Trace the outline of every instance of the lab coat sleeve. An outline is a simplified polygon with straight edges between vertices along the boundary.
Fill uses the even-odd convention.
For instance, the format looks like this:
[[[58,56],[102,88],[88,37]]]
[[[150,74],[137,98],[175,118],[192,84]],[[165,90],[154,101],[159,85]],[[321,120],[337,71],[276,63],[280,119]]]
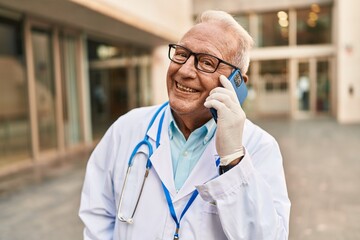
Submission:
[[[263,144],[253,153],[253,157],[247,150],[244,157],[240,163],[229,171],[197,188],[201,197],[206,201],[216,203],[221,224],[225,234],[229,240],[246,240],[250,239],[263,240],[281,240],[288,239],[288,235],[290,208],[290,203],[287,192],[281,154],[275,139],[269,138],[270,140]]]
[[[87,167],[81,198],[81,204],[80,206],[79,215],[85,226],[83,234],[85,240],[102,240],[113,239],[113,233],[116,213],[112,178],[110,169],[112,169],[111,165],[113,165],[115,140],[113,136],[113,128],[111,127],[96,147],[90,157]]]

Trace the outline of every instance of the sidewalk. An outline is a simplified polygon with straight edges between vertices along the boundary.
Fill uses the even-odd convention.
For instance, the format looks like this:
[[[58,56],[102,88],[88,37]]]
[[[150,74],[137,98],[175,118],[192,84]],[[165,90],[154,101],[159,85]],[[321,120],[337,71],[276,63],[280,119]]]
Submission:
[[[292,207],[290,227],[290,240],[355,240],[360,239],[360,189],[357,185],[360,181],[360,157],[358,153],[360,148],[360,124],[354,125],[340,125],[333,120],[327,119],[296,121],[275,119],[277,120],[259,120],[255,121],[274,136],[278,141],[282,150],[289,194],[292,202]],[[55,177],[46,177],[44,181],[28,185],[0,196],[0,240],[65,240],[73,240],[82,239],[82,225],[77,215],[84,172],[84,161],[78,161],[71,166],[66,166],[56,172]]]
[[[82,239],[82,224],[78,216],[78,209],[80,201],[80,194],[85,171],[85,160],[80,159],[70,164],[66,163],[55,169],[48,169],[46,176],[42,176],[42,180],[39,181],[37,176],[30,177],[31,173],[22,179],[17,179],[16,184],[20,185],[15,189],[0,195],[0,240],[73,240]]]
[[[278,140],[283,154],[285,171],[288,186],[288,190],[292,204],[290,227],[290,240],[360,240],[360,190],[359,186],[360,178],[360,124],[352,125],[341,125],[330,119],[292,121],[282,120],[258,121],[259,125],[266,129]]]

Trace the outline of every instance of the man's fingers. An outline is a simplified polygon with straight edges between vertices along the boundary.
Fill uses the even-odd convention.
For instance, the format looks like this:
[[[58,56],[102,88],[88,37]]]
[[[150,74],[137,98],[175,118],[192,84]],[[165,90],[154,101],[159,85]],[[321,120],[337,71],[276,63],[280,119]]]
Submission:
[[[226,106],[229,108],[233,103],[232,96],[230,96],[227,94],[226,94],[219,92],[215,92],[210,95],[209,96],[206,100],[208,101],[213,100],[221,102]]]
[[[235,92],[229,79],[223,75],[220,75],[219,79],[221,84],[223,85],[223,87],[235,93]]]
[[[223,111],[221,110],[228,107],[224,104],[225,103],[219,101],[216,99],[207,99],[204,104],[205,107],[209,108],[213,108],[217,110],[218,111]]]
[[[229,96],[232,101],[236,103],[238,103],[238,100],[235,92],[230,82],[231,90],[227,89],[223,87],[218,87],[213,89],[209,94],[209,96],[218,96],[220,94],[224,95]]]

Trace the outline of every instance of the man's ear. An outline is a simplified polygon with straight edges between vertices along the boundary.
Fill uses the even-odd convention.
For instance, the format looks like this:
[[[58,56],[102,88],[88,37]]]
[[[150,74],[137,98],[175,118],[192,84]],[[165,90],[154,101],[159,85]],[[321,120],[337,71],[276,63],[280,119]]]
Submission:
[[[245,83],[247,83],[248,79],[248,77],[245,73],[243,76],[243,78]]]

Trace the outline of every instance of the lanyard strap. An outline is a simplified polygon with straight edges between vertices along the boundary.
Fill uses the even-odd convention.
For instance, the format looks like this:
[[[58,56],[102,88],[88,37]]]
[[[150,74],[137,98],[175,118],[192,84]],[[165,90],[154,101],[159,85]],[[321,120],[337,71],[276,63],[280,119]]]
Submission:
[[[183,210],[180,216],[179,220],[178,220],[170,194],[168,190],[165,185],[161,181],[163,189],[166,198],[170,213],[176,225],[176,229],[174,235],[174,239],[179,239],[179,236],[180,222],[183,217],[198,195],[199,193],[197,189],[194,190]],[[160,119],[158,129],[156,141],[156,148],[158,148],[160,144],[160,140],[161,132],[165,114],[165,110]],[[147,130],[149,130],[159,112],[169,103],[167,102],[164,104],[158,109],[150,123]],[[152,164],[151,165],[150,156],[153,154],[150,154],[147,163],[147,168],[151,168]],[[216,166],[218,166],[220,162],[220,158],[219,157],[216,161]],[[148,136],[146,136],[144,140],[148,143]]]
[[[167,202],[171,215],[176,225],[176,229],[174,235],[174,239],[179,239],[179,236],[180,222],[183,217],[198,195],[198,191],[196,190],[193,192],[190,198],[182,212],[179,219],[177,218],[175,210],[171,199],[170,194],[168,190],[162,182],[162,185]]]
[[[198,195],[198,191],[196,190],[193,192],[190,198],[182,212],[178,221],[176,214],[172,201],[170,194],[168,190],[162,182],[162,185],[163,189],[171,215],[173,219],[176,224],[176,229],[174,235],[174,239],[179,239],[179,236],[180,222],[183,217]],[[160,139],[161,131],[161,127],[163,123],[164,117],[164,112],[160,119],[159,125],[156,142],[156,147],[159,147],[160,143],[159,141]]]
[[[178,220],[172,201],[170,194],[168,190],[162,182],[162,185],[164,193],[166,198],[170,213],[176,225],[176,229],[174,235],[174,240],[177,239],[179,239],[179,236],[180,222],[183,217],[198,195],[199,193],[197,189],[195,189],[186,205],[183,210],[180,216],[180,219]],[[217,158],[215,162],[216,166],[219,166],[220,162],[220,158],[221,157]]]

